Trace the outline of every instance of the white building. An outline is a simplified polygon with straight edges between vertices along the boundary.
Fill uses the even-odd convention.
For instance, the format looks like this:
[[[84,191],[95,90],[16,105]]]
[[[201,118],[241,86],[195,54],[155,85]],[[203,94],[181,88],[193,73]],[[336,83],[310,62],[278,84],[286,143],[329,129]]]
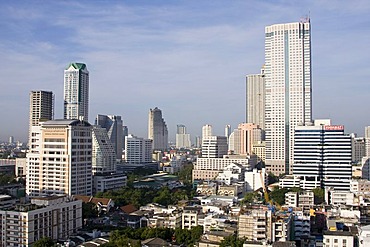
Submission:
[[[106,129],[108,137],[112,144],[114,148],[114,151],[116,155],[116,159],[120,160],[122,159],[123,143],[124,138],[123,135],[123,122],[121,118],[121,116],[113,115],[100,115],[100,114],[96,116],[95,124],[100,126]]]
[[[26,175],[26,169],[27,159],[25,158],[16,158],[15,175],[17,177],[25,177]]]
[[[33,127],[35,135],[32,140],[30,150],[27,156],[26,191],[29,196],[40,196],[57,194],[78,195],[92,195],[92,141],[91,126],[87,121],[73,120],[52,120],[43,123],[39,126]]]
[[[370,126],[366,126],[368,127],[365,127],[365,150],[366,148],[365,152],[365,155],[368,157],[370,157]]]
[[[93,180],[94,182],[93,186],[94,192],[104,192],[110,190],[116,190],[121,188],[127,185],[127,175],[123,174],[119,174],[101,175],[97,174],[93,176]]]
[[[324,231],[323,236],[323,247],[354,247],[354,238],[353,234],[347,231]]]
[[[41,119],[41,122],[49,120],[52,120],[54,117],[54,95],[52,92],[48,91],[31,91],[30,94],[30,101],[29,124],[29,136],[28,145],[30,145],[32,136],[31,130],[32,126],[38,126]]]
[[[1,246],[30,246],[36,241],[42,238],[48,237],[54,240],[67,240],[72,234],[76,234],[78,229],[82,228],[82,201],[78,200],[73,200],[68,197],[43,197],[41,198],[36,198],[30,202],[33,204],[15,204],[13,209],[4,210],[0,210],[1,223],[0,240]]]
[[[64,119],[82,119],[88,122],[88,115],[89,93],[89,73],[86,64],[80,63],[70,63],[64,71]]]
[[[247,171],[248,171],[254,168],[256,164],[256,160],[255,156],[241,155],[224,155],[223,158],[198,158],[195,164],[194,163],[194,168],[192,174],[193,180],[205,180],[214,179],[224,168],[233,163],[235,163],[243,165]]]
[[[246,191],[255,191],[261,188],[264,188],[265,185],[267,185],[268,174],[266,172],[265,168],[263,168],[260,170],[259,170],[255,168],[251,171],[246,171],[245,173]]]
[[[227,138],[224,136],[207,136],[209,137],[203,139],[202,142],[202,157],[205,158],[220,158],[222,157],[228,153],[228,149]]]
[[[98,173],[113,172],[115,171],[116,158],[116,154],[112,143],[107,134],[107,130],[99,126],[93,126],[92,131],[92,173],[94,174]]]
[[[271,25],[265,28],[265,77],[266,93],[265,116],[266,138],[266,170],[277,175],[291,172],[290,165],[293,164],[293,157],[294,129],[298,124],[303,123],[310,122],[312,117],[311,78],[311,35],[310,20],[306,19],[299,22],[292,23]]]
[[[133,135],[129,134],[126,138],[126,144],[125,142],[126,149],[125,160],[127,163],[134,164],[139,164],[152,162],[152,140],[150,139],[146,139],[137,137]]]
[[[177,125],[176,142],[176,148],[189,148],[191,147],[190,134],[186,133],[186,126],[184,125]]]
[[[153,141],[152,146],[153,144],[153,150],[160,150],[165,151],[168,147],[168,131],[166,123],[162,117],[162,111],[156,107],[154,109],[150,109],[149,113],[148,134],[148,139],[154,140]]]
[[[207,124],[203,126],[202,129],[202,140],[203,140],[211,136],[213,136],[212,125]]]
[[[224,184],[229,185],[237,183],[244,183],[244,181],[245,175],[244,177],[245,171],[245,167],[239,164],[235,163],[231,163],[231,164],[224,168],[218,175],[215,180]]]
[[[341,125],[331,125],[329,120],[316,120],[313,124],[302,126],[297,126],[294,133],[294,156],[293,175],[299,177],[303,180],[308,181],[321,181],[321,187],[332,187],[336,190],[349,190],[351,177],[352,177],[352,169],[351,136],[344,134],[344,127]]]
[[[364,247],[368,246],[368,243],[370,243],[370,225],[365,225],[367,226],[362,226],[358,228],[359,232],[359,247]]]

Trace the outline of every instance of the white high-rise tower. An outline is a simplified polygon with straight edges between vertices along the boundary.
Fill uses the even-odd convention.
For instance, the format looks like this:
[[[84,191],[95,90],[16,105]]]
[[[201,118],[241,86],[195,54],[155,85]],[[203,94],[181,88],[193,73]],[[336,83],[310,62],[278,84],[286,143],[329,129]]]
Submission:
[[[312,120],[312,102],[311,94],[312,90],[311,85],[312,81],[311,76],[311,40],[310,21],[308,18],[299,22],[293,23],[271,25],[265,28],[265,66],[266,100],[265,111],[266,145],[266,166],[267,170],[277,175],[284,173],[291,173],[293,158],[294,128],[299,124],[303,124]]]
[[[83,118],[83,120],[88,121],[88,114],[89,92],[89,73],[85,64],[81,63],[70,63],[64,71],[64,119],[78,119]]]

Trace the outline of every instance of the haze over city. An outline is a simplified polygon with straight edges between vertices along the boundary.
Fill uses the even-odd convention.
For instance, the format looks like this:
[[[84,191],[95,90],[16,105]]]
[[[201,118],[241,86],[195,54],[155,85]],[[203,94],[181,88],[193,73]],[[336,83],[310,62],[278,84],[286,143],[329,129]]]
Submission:
[[[369,62],[370,48],[368,44],[370,37],[370,3],[366,1],[300,1],[294,4],[283,1],[81,1],[60,1],[56,2],[32,1],[0,2],[0,52],[2,59],[0,101],[0,141],[12,136],[17,140],[25,141],[28,133],[29,91],[34,90],[50,90],[55,94],[55,118],[63,118],[63,71],[70,62],[81,62],[86,64],[90,74],[89,120],[93,124],[96,114],[108,114],[121,115],[130,132],[141,137],[147,137],[148,110],[159,106],[168,125],[170,140],[174,139],[177,124],[184,124],[193,136],[200,135],[202,124],[213,124],[216,134],[222,134],[224,126],[229,123],[234,129],[238,123],[245,122],[245,75],[259,73],[264,61],[264,27],[270,24],[296,22],[302,17],[310,16],[312,28],[312,72],[313,118],[331,118],[334,124],[344,124],[347,133],[354,132],[361,136],[370,122],[368,106],[370,69]]]

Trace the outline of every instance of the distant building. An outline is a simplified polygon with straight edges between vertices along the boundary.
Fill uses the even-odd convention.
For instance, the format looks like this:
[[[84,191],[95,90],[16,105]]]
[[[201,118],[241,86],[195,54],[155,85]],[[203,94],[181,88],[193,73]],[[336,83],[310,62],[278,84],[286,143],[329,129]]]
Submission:
[[[99,173],[114,172],[115,170],[116,159],[116,155],[114,147],[111,141],[108,136],[106,129],[99,126],[93,126],[92,131],[92,173],[94,174]]]
[[[352,161],[354,164],[361,163],[362,159],[362,158],[366,156],[366,139],[362,137],[356,137],[355,135],[351,135],[352,139]]]
[[[89,89],[89,73],[86,64],[80,63],[70,63],[64,71],[64,119],[82,119],[88,122]]]
[[[117,173],[113,174],[107,174],[109,175],[101,174],[95,174],[93,177],[93,188],[95,193],[98,192],[104,192],[110,190],[115,190],[120,189],[125,186],[127,185],[127,175],[126,175],[122,173]]]
[[[192,180],[214,180],[223,169],[233,163],[240,164],[244,166],[246,170],[250,170],[254,168],[256,164],[256,159],[252,157],[244,155],[245,156],[233,155],[226,155],[221,158],[198,158],[195,164],[194,163],[194,168],[192,174]]]
[[[52,120],[54,117],[54,95],[52,92],[48,91],[31,91],[30,94],[30,101],[29,124],[29,136],[28,145],[30,145],[32,137],[32,135],[31,130],[32,126],[38,126],[40,121],[43,122],[48,120]]]
[[[27,194],[32,197],[50,195],[92,195],[92,141],[91,126],[87,121],[73,120],[52,120],[43,123],[39,126],[35,126],[33,132],[36,133],[35,138],[27,155],[27,171],[26,178],[27,182],[26,187]]]
[[[186,131],[186,126],[181,124],[179,125],[177,125],[176,142],[176,148],[189,148],[191,147],[190,134],[189,135]]]
[[[98,114],[95,121],[95,124],[101,126],[101,127],[106,129],[109,139],[113,145],[115,154],[116,154],[116,159],[120,160],[122,159],[123,141],[123,122],[121,118],[121,116],[111,115],[102,115]]]
[[[126,150],[125,143],[126,138],[128,135],[129,129],[128,131],[128,126],[122,126],[123,143],[122,146],[123,144],[123,150]]]
[[[207,138],[213,135],[212,125],[207,124],[203,126],[202,129],[202,141]]]
[[[125,160],[127,163],[134,164],[139,164],[152,162],[152,140],[150,139],[146,139],[137,137],[133,135],[129,134],[126,139],[126,144],[125,142],[126,150]]]
[[[265,128],[265,82],[264,67],[262,67],[260,74],[253,74],[247,75],[246,80],[246,123],[253,123],[259,126],[264,132]]]
[[[148,135],[148,139],[154,140],[153,141],[153,150],[161,150],[163,151],[168,149],[168,131],[166,123],[163,118],[162,115],[162,111],[156,107],[154,109],[150,109],[149,114]]]
[[[260,129],[258,125],[250,123],[242,123],[238,125],[237,133],[236,131],[234,134],[234,153],[237,154],[249,154],[249,155],[253,153],[253,147],[255,143],[260,143],[263,139],[262,134],[263,136],[262,129]]]

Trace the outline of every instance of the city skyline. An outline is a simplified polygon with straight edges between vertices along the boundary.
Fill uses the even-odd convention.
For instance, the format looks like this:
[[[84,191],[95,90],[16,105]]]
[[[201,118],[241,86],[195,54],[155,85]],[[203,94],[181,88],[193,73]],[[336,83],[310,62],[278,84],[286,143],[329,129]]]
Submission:
[[[147,133],[147,110],[155,105],[164,112],[169,131],[170,140],[174,140],[177,124],[184,123],[192,136],[200,135],[202,126],[208,123],[212,125],[216,135],[222,135],[224,126],[229,123],[233,129],[245,120],[245,75],[258,73],[264,62],[264,28],[269,25],[296,22],[310,12],[312,30],[313,104],[313,119],[331,118],[334,124],[344,124],[347,133],[354,132],[363,137],[365,126],[370,125],[370,116],[359,109],[366,108],[370,87],[367,82],[370,72],[367,63],[370,49],[367,42],[369,35],[369,18],[366,13],[370,10],[370,4],[365,1],[326,3],[318,1],[303,1],[296,5],[284,2],[238,1],[203,2],[187,1],[173,2],[161,1],[154,4],[149,1],[122,3],[111,1],[102,8],[100,3],[81,4],[69,1],[46,4],[34,4],[40,1],[22,1],[15,3],[5,2],[0,4],[2,28],[0,52],[4,62],[0,70],[2,81],[0,107],[3,118],[0,122],[0,140],[6,140],[11,136],[26,143],[28,131],[29,92],[35,90],[52,91],[55,95],[55,118],[63,119],[63,70],[69,62],[82,62],[88,66],[90,73],[89,115],[105,114],[120,115],[132,134],[144,138]],[[183,98],[171,91],[181,89]],[[59,11],[67,7],[70,11]]]

